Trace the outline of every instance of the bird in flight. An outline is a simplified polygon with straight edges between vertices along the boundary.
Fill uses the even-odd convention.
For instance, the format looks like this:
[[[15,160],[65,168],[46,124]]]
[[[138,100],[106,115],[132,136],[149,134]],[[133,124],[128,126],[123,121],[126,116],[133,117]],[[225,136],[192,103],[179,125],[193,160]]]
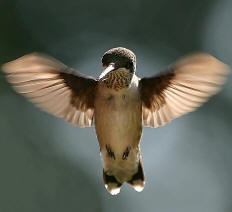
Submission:
[[[29,54],[7,63],[2,66],[2,70],[6,73],[6,77],[16,91],[26,97],[32,102],[43,110],[56,116],[64,119],[74,125],[81,127],[95,126],[97,136],[100,148],[100,154],[102,159],[104,184],[108,192],[113,195],[118,194],[123,183],[126,182],[139,192],[143,190],[145,183],[145,179],[142,164],[140,148],[140,141],[143,129],[143,126],[156,127],[162,126],[174,119],[194,110],[207,100],[210,96],[216,93],[225,81],[225,77],[229,71],[229,67],[211,55],[203,53],[196,53],[182,58],[173,64],[165,71],[157,75],[150,77],[141,78],[136,75],[136,55],[131,51],[122,47],[107,50],[102,57],[103,72],[96,79],[82,74],[51,57],[41,54],[35,53]]]

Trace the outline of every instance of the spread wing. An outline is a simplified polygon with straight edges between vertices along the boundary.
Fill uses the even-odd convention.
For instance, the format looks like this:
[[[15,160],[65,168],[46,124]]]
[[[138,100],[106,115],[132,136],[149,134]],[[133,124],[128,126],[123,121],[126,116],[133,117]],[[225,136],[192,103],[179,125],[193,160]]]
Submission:
[[[148,78],[142,78],[139,83],[140,92],[143,105],[143,125],[145,126],[156,127],[161,126],[182,115],[194,110],[207,100],[212,95],[216,93],[219,89],[221,84],[223,84],[225,80],[225,76],[229,71],[229,67],[210,55],[201,53],[198,53],[182,58],[174,64],[165,72],[159,75]]]
[[[8,81],[12,84],[14,89],[19,93],[29,98],[29,100],[42,109],[58,117],[64,118],[64,119],[73,124],[81,127],[90,126],[92,125],[94,110],[94,95],[97,82],[96,80],[90,77],[82,75],[51,57],[36,53],[26,55],[11,62],[7,63],[2,66],[2,69],[6,74]]]

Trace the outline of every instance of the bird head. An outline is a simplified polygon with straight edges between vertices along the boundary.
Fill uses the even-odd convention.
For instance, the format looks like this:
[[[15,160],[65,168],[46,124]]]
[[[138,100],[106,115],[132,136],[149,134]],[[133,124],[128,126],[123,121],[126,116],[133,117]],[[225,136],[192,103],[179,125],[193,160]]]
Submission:
[[[121,80],[130,79],[130,81],[132,77],[135,73],[136,69],[136,58],[135,54],[131,51],[125,48],[121,47],[117,47],[109,50],[105,52],[102,58],[102,65],[103,63],[104,70],[101,74],[98,79],[102,81],[107,81],[108,79],[108,83],[112,84],[111,81],[116,78],[120,81],[121,78]]]

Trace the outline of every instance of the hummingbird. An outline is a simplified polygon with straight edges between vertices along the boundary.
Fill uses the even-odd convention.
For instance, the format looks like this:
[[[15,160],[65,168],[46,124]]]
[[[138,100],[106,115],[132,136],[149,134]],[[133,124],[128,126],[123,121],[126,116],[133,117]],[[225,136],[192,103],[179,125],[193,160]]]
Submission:
[[[116,47],[105,52],[102,58],[103,71],[98,78],[95,78],[82,74],[51,57],[43,54],[35,53],[29,54],[7,63],[2,66],[2,70],[6,73],[6,77],[16,91],[26,97],[37,106],[43,110],[56,116],[64,119],[74,125],[81,127],[86,127],[95,126],[97,137],[99,144],[103,168],[103,176],[105,187],[110,194],[115,195],[119,193],[122,185],[125,182],[139,192],[143,190],[145,185],[145,179],[140,148],[140,143],[143,127],[146,126],[155,128],[167,124],[172,120],[194,110],[201,105],[212,95],[217,93],[224,82],[229,71],[229,67],[211,55],[204,53],[194,53],[181,58],[162,72],[153,76],[141,78],[136,75],[136,56],[131,50],[121,47]]]

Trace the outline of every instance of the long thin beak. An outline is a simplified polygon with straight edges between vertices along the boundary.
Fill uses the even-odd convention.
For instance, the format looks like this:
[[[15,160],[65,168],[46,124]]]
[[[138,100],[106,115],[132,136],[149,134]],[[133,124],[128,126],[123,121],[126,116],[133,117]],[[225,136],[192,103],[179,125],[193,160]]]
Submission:
[[[98,78],[100,80],[104,80],[106,75],[112,71],[115,70],[115,65],[116,64],[112,63],[108,65],[100,75]]]

